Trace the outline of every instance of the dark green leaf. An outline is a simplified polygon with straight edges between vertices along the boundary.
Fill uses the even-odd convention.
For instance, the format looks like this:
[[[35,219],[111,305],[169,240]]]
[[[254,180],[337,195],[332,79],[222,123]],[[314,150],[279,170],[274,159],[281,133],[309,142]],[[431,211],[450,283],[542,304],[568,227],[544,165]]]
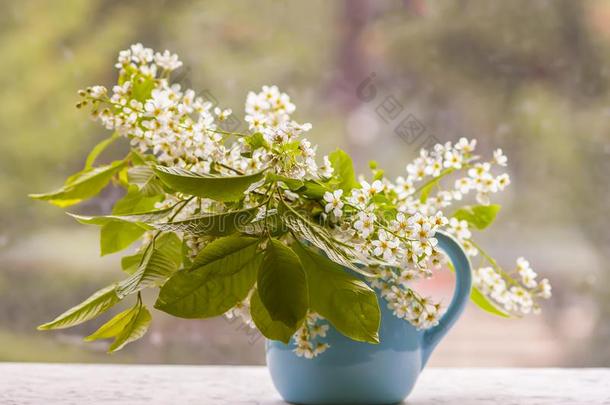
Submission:
[[[260,298],[272,320],[281,322],[290,328],[294,328],[304,319],[308,306],[308,293],[306,277],[298,257],[293,251],[278,240],[271,239],[265,249],[262,264],[258,273],[257,285]]]
[[[244,197],[244,192],[251,184],[260,180],[264,176],[262,171],[254,174],[239,176],[221,176],[203,175],[190,171],[174,167],[155,166],[155,172],[160,179],[171,188],[182,193],[226,202],[239,200]]]
[[[487,228],[488,226],[492,224],[501,208],[501,206],[496,204],[491,205],[482,205],[466,206],[457,210],[452,216],[459,220],[464,220],[468,222],[469,226],[474,227],[480,230]]]
[[[181,221],[161,223],[149,223],[154,227],[162,231],[184,232],[189,234],[198,235],[224,236],[232,234],[247,227],[255,217],[259,208],[255,207],[236,211],[231,211],[218,214],[207,214]]]
[[[62,207],[73,205],[85,199],[92,197],[97,194],[109,183],[112,178],[124,165],[124,161],[117,161],[108,165],[84,170],[70,177],[66,182],[63,187],[53,192],[44,194],[31,194],[30,198],[48,201],[53,204]]]
[[[38,330],[62,329],[80,324],[96,317],[110,308],[120,301],[116,293],[116,285],[112,285],[98,291],[77,306],[71,308],[57,317],[52,321],[39,326]]]
[[[354,340],[372,343],[379,343],[380,311],[376,294],[365,282],[345,271],[343,267],[316,253],[302,246],[298,242],[293,244],[293,249],[299,257],[307,276],[309,291],[310,308],[326,319],[341,333]]]
[[[288,327],[282,322],[273,320],[264,306],[261,301],[257,290],[255,290],[250,300],[250,311],[252,319],[259,331],[268,339],[281,341],[287,344],[298,328],[300,326]]]
[[[351,157],[344,151],[340,149],[338,149],[329,155],[329,159],[334,170],[333,177],[339,179],[338,187],[347,192],[351,191],[351,189],[359,187],[359,183],[357,182]]]
[[[162,287],[155,307],[172,315],[184,318],[205,318],[221,315],[227,311],[245,298],[253,286],[261,259],[261,255],[256,252],[259,239],[234,235],[216,240],[207,245],[198,255],[190,270],[176,272]]]

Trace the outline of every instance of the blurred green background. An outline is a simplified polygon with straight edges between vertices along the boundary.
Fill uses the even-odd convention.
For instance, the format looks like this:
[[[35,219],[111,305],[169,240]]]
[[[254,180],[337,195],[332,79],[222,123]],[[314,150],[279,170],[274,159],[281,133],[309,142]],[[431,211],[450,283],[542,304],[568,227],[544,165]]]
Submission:
[[[224,319],[191,321],[171,319],[156,311],[151,331],[143,340],[114,355],[105,355],[105,344],[82,344],[80,338],[97,327],[93,324],[58,332],[37,332],[35,328],[120,274],[119,257],[98,257],[97,229],[76,224],[57,208],[27,199],[26,193],[48,191],[59,186],[66,176],[82,168],[87,150],[108,134],[75,108],[76,90],[93,84],[111,85],[117,76],[113,65],[117,52],[135,42],[160,50],[169,49],[179,54],[186,65],[179,77],[182,83],[209,94],[241,116],[246,92],[267,84],[278,84],[297,104],[297,120],[315,125],[310,137],[325,153],[339,146],[352,153],[361,172],[373,158],[393,175],[399,175],[420,147],[432,141],[455,141],[462,136],[479,138],[480,153],[490,154],[494,147],[502,147],[509,156],[512,184],[499,201],[505,206],[490,234],[477,238],[503,263],[510,267],[520,254],[529,258],[536,270],[553,282],[554,297],[545,304],[541,315],[518,320],[499,320],[472,307],[432,357],[435,365],[558,365],[563,366],[610,365],[610,231],[606,223],[610,205],[610,2],[601,0],[573,1],[399,0],[310,1],[169,1],[1,0],[0,23],[0,361],[41,361],[263,364],[263,342],[258,335]],[[86,213],[108,212],[119,192],[109,188],[97,199],[74,209]],[[400,137],[394,132],[398,123],[410,114],[422,126],[416,139]],[[379,114],[379,107],[389,99],[401,104],[400,116],[390,119]],[[451,277],[445,274],[435,284],[442,294],[451,290]],[[121,143],[103,157],[109,160],[123,153],[127,145]]]

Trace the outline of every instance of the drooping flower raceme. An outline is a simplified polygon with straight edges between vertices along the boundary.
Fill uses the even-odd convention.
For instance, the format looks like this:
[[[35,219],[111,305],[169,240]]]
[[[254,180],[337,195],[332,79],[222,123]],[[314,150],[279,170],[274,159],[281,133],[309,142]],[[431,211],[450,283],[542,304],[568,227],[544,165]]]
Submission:
[[[527,260],[519,257],[515,270],[506,272],[474,241],[475,233],[492,223],[500,207],[491,203],[492,196],[510,185],[506,157],[499,148],[488,161],[475,155],[476,141],[463,138],[421,151],[400,176],[391,180],[373,162],[371,176],[355,176],[349,155],[340,150],[317,159],[317,147],[304,137],[313,125],[294,121],[295,105],[277,86],[263,86],[259,92],[248,92],[245,104],[245,133],[224,130],[234,111],[198,96],[196,92],[171,81],[172,72],[183,65],[178,56],[168,51],[156,52],[137,43],[120,53],[116,64],[120,77],[111,90],[99,85],[80,91],[79,108],[88,108],[92,118],[114,133],[91,152],[84,170],[71,177],[60,191],[32,196],[64,207],[94,196],[110,181],[125,189],[126,195],[116,204],[111,215],[96,217],[75,216],[79,221],[102,226],[103,239],[120,241],[103,248],[103,254],[120,251],[139,239],[141,248],[121,261],[128,278],[97,292],[94,296],[40,328],[49,329],[70,326],[88,320],[134,294],[137,298],[135,306],[114,318],[87,339],[115,337],[111,351],[143,336],[151,317],[139,294],[144,287],[160,289],[155,307],[177,317],[204,318],[220,315],[239,319],[272,340],[292,341],[296,355],[311,359],[330,348],[324,340],[331,324],[341,325],[341,333],[355,340],[377,342],[380,316],[376,294],[381,295],[394,315],[421,329],[437,325],[442,314],[441,304],[414,291],[415,281],[432,277],[446,260],[437,245],[436,232],[449,232],[463,245],[470,258],[480,258],[482,264],[474,270],[474,286],[486,302],[475,302],[484,308],[517,316],[539,310],[538,299],[550,297],[551,289],[548,279],[539,279]],[[99,153],[117,138],[127,138],[132,148],[124,159],[105,166],[94,166]],[[334,288],[343,288],[341,311],[333,304]],[[360,272],[366,280],[353,275]],[[290,294],[277,293],[289,289]]]

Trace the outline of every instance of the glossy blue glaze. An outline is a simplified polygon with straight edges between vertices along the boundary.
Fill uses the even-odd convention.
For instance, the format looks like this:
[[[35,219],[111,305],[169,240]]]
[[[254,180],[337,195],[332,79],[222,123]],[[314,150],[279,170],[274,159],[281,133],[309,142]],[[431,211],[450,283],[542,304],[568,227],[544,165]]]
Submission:
[[[298,404],[393,404],[402,401],[411,391],[419,375],[434,348],[455,322],[461,314],[469,298],[471,285],[471,273],[469,261],[459,244],[452,237],[437,233],[440,248],[447,253],[456,271],[456,288],[451,303],[437,326],[425,331],[419,331],[405,321],[395,317],[380,297],[381,318],[380,341],[377,345],[353,341],[345,337],[331,327],[325,340],[332,347],[317,357],[310,360],[296,356],[292,351],[292,346],[276,341],[267,341],[267,363],[274,385],[286,401]]]

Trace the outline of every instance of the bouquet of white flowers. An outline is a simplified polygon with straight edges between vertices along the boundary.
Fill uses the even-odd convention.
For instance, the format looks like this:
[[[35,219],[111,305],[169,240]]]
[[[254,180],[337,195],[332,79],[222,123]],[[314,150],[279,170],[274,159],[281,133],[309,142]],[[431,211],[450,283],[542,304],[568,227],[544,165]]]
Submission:
[[[182,65],[177,56],[167,51],[161,54],[137,44],[118,54],[118,82],[110,92],[104,86],[93,86],[79,92],[81,100],[77,105],[114,134],[93,148],[82,171],[71,176],[59,190],[31,197],[65,207],[95,196],[110,183],[126,190],[107,216],[73,215],[79,222],[101,226],[101,255],[122,251],[140,240],[137,250],[122,258],[123,279],[94,293],[90,298],[38,328],[46,330],[69,327],[90,320],[125,300],[135,300],[134,305],[108,321],[85,340],[114,338],[111,352],[144,335],[152,318],[140,295],[144,288],[159,289],[155,308],[181,318],[238,317],[270,339],[293,343],[296,354],[310,358],[328,349],[323,339],[330,324],[350,339],[377,343],[380,317],[377,295],[382,296],[394,315],[421,329],[437,324],[442,306],[412,289],[413,280],[433,277],[435,269],[446,260],[436,247],[435,233],[441,229],[455,236],[471,258],[480,254],[482,266],[474,270],[473,301],[486,311],[503,316],[517,316],[538,310],[537,299],[551,296],[548,280],[538,280],[526,259],[518,258],[515,270],[506,271],[473,240],[471,230],[483,230],[493,222],[500,207],[490,203],[490,196],[509,185],[509,175],[501,172],[508,161],[499,148],[488,161],[475,154],[476,141],[462,138],[456,143],[437,144],[433,150],[421,150],[419,157],[406,166],[406,175],[391,180],[372,162],[370,177],[356,176],[349,155],[340,149],[316,161],[316,147],[302,136],[312,129],[312,124],[293,121],[294,103],[275,86],[264,86],[259,93],[248,92],[245,107],[246,134],[225,130],[233,111],[219,107],[172,82],[171,73]],[[97,158],[109,144],[121,138],[128,139],[132,148],[123,159],[104,165],[96,165]],[[472,193],[477,204],[456,206]]]

